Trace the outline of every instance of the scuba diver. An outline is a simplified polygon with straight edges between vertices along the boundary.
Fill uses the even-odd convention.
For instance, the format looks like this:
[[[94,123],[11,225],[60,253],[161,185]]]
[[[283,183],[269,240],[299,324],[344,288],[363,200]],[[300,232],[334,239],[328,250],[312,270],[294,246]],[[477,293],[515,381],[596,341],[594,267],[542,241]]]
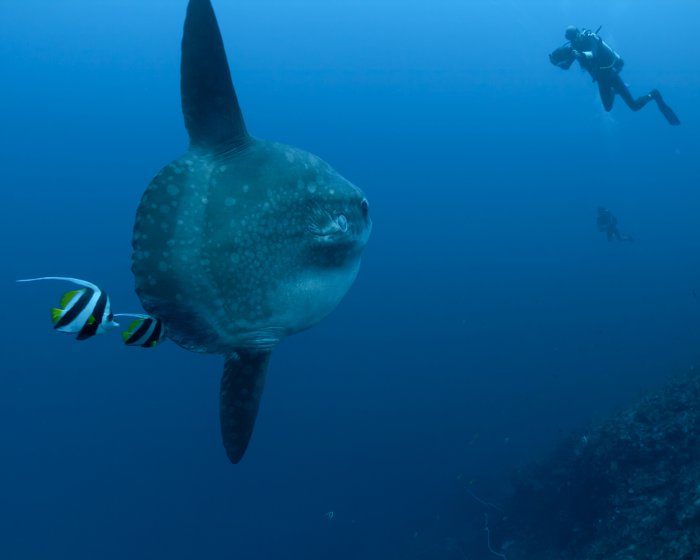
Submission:
[[[599,230],[606,233],[608,241],[612,241],[614,237],[619,241],[635,241],[629,234],[621,234],[617,226],[617,220],[610,210],[601,206],[598,209],[597,225]]]
[[[663,115],[671,125],[679,125],[680,121],[671,108],[664,102],[659,91],[655,88],[645,95],[636,99],[632,95],[620,75],[624,62],[620,55],[604,42],[598,34],[600,28],[594,32],[586,29],[580,30],[573,25],[566,28],[565,36],[568,42],[553,51],[549,56],[550,62],[559,67],[566,70],[577,60],[582,68],[590,74],[594,82],[598,83],[600,97],[606,112],[611,111],[616,93],[620,96],[632,111],[638,111],[653,99]]]

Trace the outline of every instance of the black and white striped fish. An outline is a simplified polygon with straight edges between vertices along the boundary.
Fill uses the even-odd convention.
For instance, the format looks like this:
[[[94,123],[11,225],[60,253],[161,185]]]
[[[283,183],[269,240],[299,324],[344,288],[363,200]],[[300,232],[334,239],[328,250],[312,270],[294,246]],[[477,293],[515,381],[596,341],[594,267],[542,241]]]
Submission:
[[[161,321],[151,316],[142,314],[118,314],[114,317],[135,317],[136,320],[130,323],[126,331],[122,332],[122,339],[127,346],[138,346],[146,348],[150,348],[155,346],[165,338],[165,330]]]
[[[43,277],[30,279],[18,280],[18,282],[30,282],[48,280],[68,281],[83,287],[83,288],[65,293],[61,299],[59,307],[52,309],[52,321],[55,329],[62,332],[77,333],[77,340],[84,340],[95,335],[104,333],[119,326],[114,320],[114,316],[111,311],[109,298],[107,294],[95,285],[84,280],[66,277]]]

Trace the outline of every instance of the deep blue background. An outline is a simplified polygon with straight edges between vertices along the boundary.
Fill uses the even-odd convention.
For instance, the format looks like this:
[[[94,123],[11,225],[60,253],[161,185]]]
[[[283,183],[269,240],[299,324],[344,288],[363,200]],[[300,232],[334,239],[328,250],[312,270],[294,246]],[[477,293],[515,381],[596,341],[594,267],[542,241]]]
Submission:
[[[700,46],[696,38],[700,6],[692,1],[509,1],[247,0],[215,2],[237,91],[251,134],[300,146],[319,155],[364,190],[370,200],[374,229],[357,283],[333,315],[318,326],[281,344],[275,353],[253,441],[242,464],[230,466],[220,445],[217,407],[221,357],[194,355],[167,343],[153,352],[123,347],[115,334],[80,343],[51,331],[47,312],[69,285],[55,283],[14,285],[15,278],[54,275],[85,277],[107,288],[117,310],[139,310],[129,266],[133,213],[150,178],[188,145],[179,108],[179,46],[186,2],[169,0],[25,0],[0,2],[0,216],[2,308],[0,395],[0,558],[339,559],[413,558],[417,550],[434,550],[430,558],[459,558],[442,551],[445,539],[463,532],[460,504],[471,500],[464,487],[485,498],[499,495],[512,468],[544,453],[558,439],[694,363],[700,339],[700,257],[698,109]],[[549,64],[546,54],[562,43],[566,24],[594,27],[626,59],[623,75],[637,96],[657,86],[684,123],[670,128],[653,105],[634,115],[618,100],[612,114],[603,113],[594,83],[575,67],[565,73]],[[611,207],[636,244],[607,243],[594,225],[598,204]],[[464,551],[471,558],[489,557],[486,549]]]

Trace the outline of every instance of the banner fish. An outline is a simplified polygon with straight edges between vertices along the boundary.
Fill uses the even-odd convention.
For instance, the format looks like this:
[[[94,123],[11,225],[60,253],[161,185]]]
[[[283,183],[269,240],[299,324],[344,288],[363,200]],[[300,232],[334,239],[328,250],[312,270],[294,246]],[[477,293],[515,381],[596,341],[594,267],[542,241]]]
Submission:
[[[67,281],[82,286],[82,288],[65,293],[60,300],[59,307],[52,309],[51,315],[54,329],[62,332],[77,333],[77,340],[84,340],[93,336],[104,333],[119,326],[114,320],[114,316],[112,312],[108,295],[96,285],[81,279],[66,277],[43,277],[39,278],[17,280],[19,282],[29,282],[49,280]]]
[[[122,339],[127,346],[139,346],[145,348],[151,348],[155,346],[165,338],[165,330],[161,321],[151,316],[143,314],[116,314],[115,317],[135,317],[135,320],[129,324],[126,331],[122,331]]]

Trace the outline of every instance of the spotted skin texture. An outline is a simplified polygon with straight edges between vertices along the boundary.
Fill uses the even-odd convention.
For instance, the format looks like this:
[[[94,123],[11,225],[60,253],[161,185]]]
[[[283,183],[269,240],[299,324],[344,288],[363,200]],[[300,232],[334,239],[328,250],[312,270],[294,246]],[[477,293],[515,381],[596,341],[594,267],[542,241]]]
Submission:
[[[363,212],[364,194],[319,158],[296,148],[263,141],[252,141],[244,149],[221,156],[187,154],[164,168],[148,187],[138,209],[134,231],[133,271],[136,277],[136,288],[146,311],[164,321],[171,339],[189,350],[224,354],[239,348],[272,349],[282,338],[314,325],[334,309],[351,285],[359,268],[361,250],[369,236],[370,220]],[[337,223],[339,215],[347,220],[347,230],[341,231]]]

